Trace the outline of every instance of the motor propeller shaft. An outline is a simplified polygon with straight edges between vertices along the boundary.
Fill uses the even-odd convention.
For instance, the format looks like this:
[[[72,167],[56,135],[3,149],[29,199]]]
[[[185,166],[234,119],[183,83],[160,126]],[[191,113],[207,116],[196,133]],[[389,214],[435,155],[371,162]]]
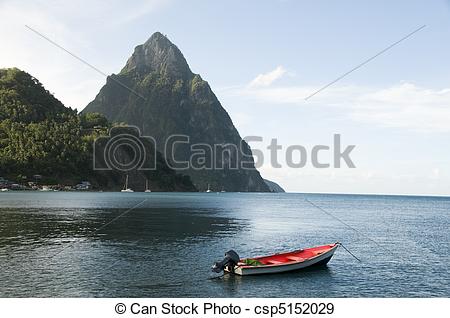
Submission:
[[[212,267],[212,271],[219,273],[223,271],[227,266],[231,270],[233,270],[235,265],[237,265],[240,259],[239,255],[233,250],[229,250],[229,251],[225,253],[225,256],[223,260],[219,262],[215,262],[213,266]]]

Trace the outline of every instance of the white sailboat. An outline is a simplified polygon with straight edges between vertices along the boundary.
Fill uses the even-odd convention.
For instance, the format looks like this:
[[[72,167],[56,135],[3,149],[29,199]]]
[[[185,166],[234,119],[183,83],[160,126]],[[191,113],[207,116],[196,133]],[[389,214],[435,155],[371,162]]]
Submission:
[[[146,188],[144,192],[148,193],[153,192],[149,189],[148,184],[148,179],[146,179]]]
[[[121,192],[125,192],[129,193],[134,192],[132,189],[128,188],[128,178],[129,178],[127,174],[126,177],[126,181],[124,187],[121,191]]]
[[[206,191],[208,193],[212,192],[211,188],[210,190],[210,186],[208,183],[208,187]]]

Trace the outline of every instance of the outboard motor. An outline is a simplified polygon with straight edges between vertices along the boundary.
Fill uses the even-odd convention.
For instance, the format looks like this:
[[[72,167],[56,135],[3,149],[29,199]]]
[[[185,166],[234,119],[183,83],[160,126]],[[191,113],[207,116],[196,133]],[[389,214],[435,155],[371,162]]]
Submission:
[[[218,262],[215,262],[213,266],[212,267],[212,271],[219,273],[223,271],[224,271],[226,267],[228,271],[233,272],[234,272],[234,268],[238,263],[240,259],[238,254],[233,250],[229,251],[225,253],[225,257],[222,261]]]

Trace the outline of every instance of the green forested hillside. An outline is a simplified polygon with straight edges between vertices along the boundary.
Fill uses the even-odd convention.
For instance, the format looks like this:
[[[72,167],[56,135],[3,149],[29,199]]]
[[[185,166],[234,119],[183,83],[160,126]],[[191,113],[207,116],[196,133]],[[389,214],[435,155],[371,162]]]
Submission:
[[[30,123],[39,122],[46,120],[50,120],[60,122],[65,120],[70,115],[75,116],[76,112],[66,107],[43,87],[40,82],[29,74],[16,68],[9,69],[0,69],[0,121],[8,119],[14,122]]]
[[[16,68],[0,70],[0,175],[13,178],[17,175],[26,175],[39,174],[46,175],[57,180],[63,170],[67,179],[75,178],[80,174],[84,174],[82,167],[88,167],[88,143],[81,136],[81,123],[76,111],[67,108],[44,88],[39,81],[27,73]]]
[[[123,173],[111,171],[103,172],[93,171],[93,165],[92,146],[95,139],[100,136],[106,136],[110,127],[108,121],[103,115],[96,113],[78,115],[76,111],[66,107],[43,87],[41,83],[29,74],[16,68],[0,69],[0,176],[13,180],[29,180],[33,175],[38,174],[43,176],[42,183],[63,184],[73,185],[83,180],[89,180],[95,187],[107,189],[118,189],[122,186],[123,178]],[[135,171],[135,180],[130,181],[137,187],[148,178],[153,188],[157,190],[195,190],[189,179],[178,175],[173,171],[167,168],[160,162],[158,171],[148,172],[147,176]]]

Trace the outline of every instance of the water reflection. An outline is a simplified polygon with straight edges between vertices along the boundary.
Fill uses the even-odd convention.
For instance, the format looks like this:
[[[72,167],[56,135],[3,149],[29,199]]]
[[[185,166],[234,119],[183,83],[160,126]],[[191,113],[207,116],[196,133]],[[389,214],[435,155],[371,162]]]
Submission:
[[[333,271],[326,265],[290,272],[268,275],[240,276],[227,274],[222,277],[211,281],[216,285],[218,294],[214,296],[221,297],[234,297],[238,295],[241,297],[307,297],[308,293],[302,288],[311,281],[321,282],[325,281],[332,282],[333,278]],[[298,287],[294,289],[290,287],[287,289],[283,290],[286,286],[292,286],[294,283]],[[331,286],[323,286],[329,289]]]
[[[163,208],[146,208],[136,209],[121,217],[98,232],[96,230],[123,213],[124,209],[106,209],[99,210],[77,209],[13,209],[9,208],[0,210],[0,254],[2,258],[2,271],[0,279],[4,287],[0,287],[0,296],[38,295],[55,296],[59,289],[62,295],[74,295],[72,289],[78,287],[85,291],[78,295],[88,296],[94,289],[100,292],[102,286],[110,288],[111,282],[121,282],[121,286],[113,287],[116,293],[128,292],[123,296],[140,295],[145,289],[149,292],[164,289],[169,292],[184,282],[182,277],[171,272],[184,273],[189,262],[204,256],[202,251],[194,248],[199,242],[214,242],[243,230],[247,226],[246,221],[217,215],[216,209]],[[45,282],[47,278],[50,285],[55,285],[51,291]],[[65,290],[60,290],[68,284],[73,284]]]
[[[123,195],[115,193],[61,193],[9,193],[0,196],[0,297],[81,297],[299,297],[424,296],[449,296],[448,247],[450,243],[449,223],[450,199],[405,197],[286,194],[200,194],[160,193]],[[225,250],[234,249],[243,257],[262,255],[333,242],[340,240],[364,262],[358,263],[340,248],[326,268],[269,276],[242,277],[230,276],[218,281],[209,281],[211,264],[222,257]],[[305,202],[305,196],[380,243],[382,249]],[[143,205],[120,218],[100,231],[98,229],[144,199],[148,199]]]
[[[44,211],[35,209],[2,209],[0,216],[0,248],[30,245],[47,245],[55,244],[59,245],[77,238],[89,238],[93,240],[99,240],[104,243],[133,242],[142,241],[143,243],[162,244],[172,241],[183,240],[200,240],[215,235],[228,235],[233,234],[240,230],[246,225],[243,221],[217,215],[217,210],[207,209],[143,208],[145,209],[136,209],[112,223],[100,231],[95,231],[123,213],[123,209],[94,210],[78,209],[48,209]]]

